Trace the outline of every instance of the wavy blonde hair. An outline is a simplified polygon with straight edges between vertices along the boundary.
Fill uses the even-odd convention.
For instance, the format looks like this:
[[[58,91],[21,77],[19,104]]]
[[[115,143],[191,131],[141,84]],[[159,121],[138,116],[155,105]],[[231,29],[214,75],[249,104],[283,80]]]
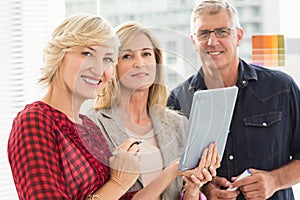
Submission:
[[[44,84],[48,86],[53,82],[57,74],[60,65],[64,57],[66,52],[70,52],[83,49],[88,46],[97,45],[102,45],[115,48],[116,53],[119,45],[119,41],[114,32],[112,27],[103,19],[101,17],[87,14],[78,14],[67,18],[61,22],[61,23],[53,32],[50,40],[44,50],[44,64],[42,68],[42,76],[39,80],[39,83]],[[116,55],[117,58],[117,52]]]
[[[155,36],[151,33],[150,29],[142,26],[137,22],[133,21],[129,21],[122,24],[115,28],[115,32],[119,39],[121,44],[118,52],[122,52],[123,48],[127,46],[129,43],[134,42],[134,40],[137,35],[142,33],[148,37],[152,44],[154,49],[156,64],[156,75],[154,83],[150,86],[149,90],[148,103],[148,110],[152,109],[156,106],[166,108],[167,90],[164,83],[163,60],[162,52],[159,44]],[[119,104],[120,98],[120,90],[118,84],[118,76],[116,68],[114,70],[114,76],[113,78],[103,91],[103,95],[98,95],[95,101],[94,108],[98,110],[105,108],[110,108],[114,104]]]

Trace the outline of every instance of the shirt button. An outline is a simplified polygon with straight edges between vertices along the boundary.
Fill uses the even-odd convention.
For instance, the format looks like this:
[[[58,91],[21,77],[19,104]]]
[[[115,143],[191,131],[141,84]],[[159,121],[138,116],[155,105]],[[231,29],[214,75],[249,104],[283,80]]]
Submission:
[[[229,160],[233,160],[234,158],[233,154],[232,156],[231,154],[229,157]]]
[[[268,125],[266,124],[268,123],[264,122],[261,124],[265,127]]]
[[[247,86],[247,81],[245,80],[243,80],[242,83],[244,86]]]

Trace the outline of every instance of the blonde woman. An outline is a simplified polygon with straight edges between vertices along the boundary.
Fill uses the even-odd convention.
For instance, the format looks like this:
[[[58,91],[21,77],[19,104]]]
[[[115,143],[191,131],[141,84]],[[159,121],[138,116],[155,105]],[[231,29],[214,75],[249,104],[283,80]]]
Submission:
[[[66,19],[55,29],[49,42],[44,52],[44,64],[40,81],[47,86],[48,90],[43,98],[26,106],[14,119],[8,143],[8,155],[16,188],[20,199],[111,199],[118,199],[128,190],[138,177],[140,169],[137,153],[139,149],[138,145],[132,145],[136,140],[128,139],[118,147],[114,156],[110,157],[111,152],[105,139],[97,125],[85,116],[79,114],[81,104],[87,99],[93,99],[111,77],[114,64],[117,58],[117,50],[119,42],[112,29],[104,20],[99,17],[90,15],[76,15]]]
[[[121,44],[119,51],[118,62],[116,66],[115,77],[97,97],[94,112],[90,112],[89,116],[100,126],[109,144],[111,150],[129,138],[144,141],[139,145],[140,149],[139,154],[141,158],[141,175],[130,191],[140,191],[134,197],[134,199],[178,199],[183,188],[183,182],[180,176],[185,175],[186,187],[184,199],[199,199],[200,194],[198,189],[205,183],[211,180],[215,174],[215,170],[220,163],[215,144],[210,145],[208,152],[204,152],[203,157],[196,169],[191,170],[181,173],[178,172],[178,163],[174,162],[179,158],[183,145],[184,136],[187,126],[187,119],[177,113],[166,108],[167,91],[163,79],[162,53],[158,43],[150,30],[142,26],[136,22],[127,22],[116,27],[116,33],[120,40]]]

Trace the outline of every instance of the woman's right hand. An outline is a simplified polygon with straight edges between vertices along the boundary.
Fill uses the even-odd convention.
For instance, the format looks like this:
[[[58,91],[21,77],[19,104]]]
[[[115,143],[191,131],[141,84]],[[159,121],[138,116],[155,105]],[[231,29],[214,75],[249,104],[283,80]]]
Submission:
[[[140,163],[138,154],[139,150],[139,146],[133,143],[136,141],[132,139],[128,139],[121,145],[114,150],[109,160],[110,162],[109,166],[110,168],[110,181],[114,182],[115,183],[125,192],[134,184],[139,176],[140,170]]]
[[[199,187],[202,187],[202,185],[212,180],[213,177],[216,176],[216,169],[220,167],[220,156],[217,151],[217,144],[215,143],[211,143],[208,148],[206,148],[203,152],[199,163],[197,167],[191,170],[187,170],[179,173],[181,174],[179,175],[190,177],[193,175],[197,177],[200,181],[200,183]]]

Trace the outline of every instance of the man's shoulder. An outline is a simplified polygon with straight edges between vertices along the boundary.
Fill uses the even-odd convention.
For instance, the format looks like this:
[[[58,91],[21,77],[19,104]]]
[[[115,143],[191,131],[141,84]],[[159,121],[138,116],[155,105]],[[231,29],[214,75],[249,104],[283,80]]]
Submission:
[[[279,69],[265,67],[252,64],[249,64],[248,66],[254,69],[256,72],[258,76],[258,78],[262,79],[274,79],[284,81],[288,81],[289,83],[292,79],[292,77],[288,74],[284,72]]]
[[[186,116],[189,116],[191,103],[193,98],[193,94],[195,89],[191,87],[191,83],[195,75],[192,75],[172,90],[171,91],[169,96],[167,102],[168,107],[174,109],[174,110],[178,110],[183,114]]]
[[[182,93],[184,93],[189,90],[193,77],[194,79],[195,74],[192,75],[187,78],[187,79],[180,83],[173,89],[172,88],[171,93],[172,93],[176,95]]]
[[[256,77],[256,81],[251,83],[250,86],[254,92],[255,90],[258,96],[264,96],[272,94],[285,92],[289,92],[292,87],[297,87],[295,82],[292,77],[288,74],[278,69],[273,69],[265,67],[249,64],[248,67],[255,71]]]

